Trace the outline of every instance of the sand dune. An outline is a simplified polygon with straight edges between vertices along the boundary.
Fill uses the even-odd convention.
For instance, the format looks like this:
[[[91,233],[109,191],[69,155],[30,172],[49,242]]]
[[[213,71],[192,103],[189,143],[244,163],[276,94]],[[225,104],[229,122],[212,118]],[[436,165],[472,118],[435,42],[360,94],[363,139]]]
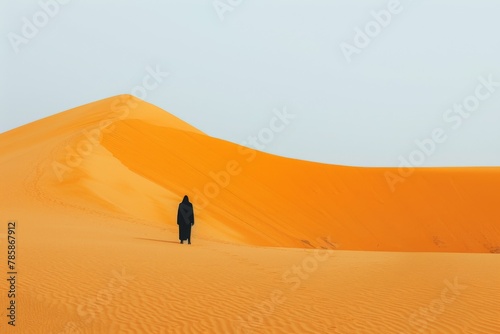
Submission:
[[[337,249],[352,250],[467,252],[498,252],[500,248],[500,209],[495,203],[496,192],[500,187],[500,168],[419,168],[392,192],[386,180],[387,173],[398,174],[396,168],[359,168],[319,164],[268,155],[208,136],[159,108],[124,95],[89,104],[33,123],[1,135],[2,173],[14,181],[19,164],[29,165],[37,173],[33,185],[37,195],[64,204],[142,219],[157,226],[164,226],[174,217],[177,204],[183,194],[188,194],[193,199],[200,223],[199,236],[213,240],[268,246],[295,247],[314,246],[316,237],[329,238]]]
[[[392,192],[386,181],[386,172],[397,173],[395,168],[359,168],[320,164],[273,156],[205,135],[197,129],[158,108],[125,94],[82,106],[0,134],[0,221],[18,221],[19,268],[18,325],[14,330],[1,321],[0,332],[47,333],[500,333],[500,258],[495,254],[465,254],[452,252],[499,253],[500,241],[499,209],[495,202],[495,191],[500,188],[500,168],[419,168]],[[190,195],[195,205],[196,221],[193,246],[179,245],[174,221],[178,202],[184,194]],[[0,230],[0,262],[6,263],[5,230]],[[2,316],[5,320],[6,296],[2,296]],[[420,250],[434,253],[409,253]]]

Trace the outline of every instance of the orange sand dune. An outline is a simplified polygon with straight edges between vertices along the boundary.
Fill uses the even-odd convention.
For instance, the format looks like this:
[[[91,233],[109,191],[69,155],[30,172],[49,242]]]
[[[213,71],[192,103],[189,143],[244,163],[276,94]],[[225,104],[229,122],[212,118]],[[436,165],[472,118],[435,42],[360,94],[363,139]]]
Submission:
[[[0,222],[0,263],[7,263],[7,221],[17,220],[17,327],[7,326],[7,294],[0,294],[0,333],[80,334],[85,333],[379,333],[500,333],[500,259],[497,254],[466,254],[457,252],[491,253],[499,251],[499,211],[494,202],[500,180],[498,168],[438,168],[418,169],[392,192],[386,181],[386,172],[398,173],[396,169],[333,166],[277,157],[248,149],[207,135],[158,108],[125,95],[92,103],[0,134]],[[177,204],[185,193],[194,201],[196,217],[192,245],[178,245],[176,219]],[[1,279],[0,290],[8,291],[7,280]],[[433,252],[383,252],[379,250]]]
[[[398,175],[396,168],[362,168],[328,165],[283,158],[259,152],[208,136],[160,109],[127,95],[123,95],[89,104],[27,125],[1,135],[2,174],[9,179],[13,179],[20,161],[31,166],[33,171],[24,175],[35,177],[37,196],[47,197],[64,205],[79,205],[87,209],[117,213],[159,226],[172,223],[179,198],[185,193],[191,196],[198,216],[200,237],[214,240],[268,246],[299,247],[318,246],[318,239],[328,238],[337,249],[361,250],[472,252],[500,252],[500,208],[496,203],[496,193],[500,187],[500,168],[421,168],[399,183],[393,193],[386,179],[387,173]]]

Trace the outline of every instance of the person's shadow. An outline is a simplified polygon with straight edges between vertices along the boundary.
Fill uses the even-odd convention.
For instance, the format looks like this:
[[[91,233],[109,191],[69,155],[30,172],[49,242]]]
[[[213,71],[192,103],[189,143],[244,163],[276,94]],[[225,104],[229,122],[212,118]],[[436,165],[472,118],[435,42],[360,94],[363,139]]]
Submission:
[[[177,244],[180,242],[176,241],[160,240],[156,239],[140,238],[136,238],[134,239],[140,240],[153,241],[157,242],[170,243]]]

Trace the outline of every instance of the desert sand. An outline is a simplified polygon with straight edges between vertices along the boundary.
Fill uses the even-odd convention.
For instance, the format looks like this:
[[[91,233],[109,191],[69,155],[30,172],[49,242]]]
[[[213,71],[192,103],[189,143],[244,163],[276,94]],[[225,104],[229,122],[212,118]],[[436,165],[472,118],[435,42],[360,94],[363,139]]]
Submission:
[[[7,222],[16,221],[18,281],[16,327],[7,326],[7,295],[1,293],[1,333],[404,333],[500,333],[500,256],[500,214],[496,193],[500,187],[500,168],[418,168],[391,190],[386,175],[402,175],[396,168],[367,168],[327,165],[274,156],[211,137],[159,108],[125,94],[85,105],[0,134],[0,222],[0,263],[7,263]],[[192,245],[179,245],[175,220],[177,205],[185,193],[193,200],[196,218]],[[1,291],[8,291],[7,281],[2,278]]]

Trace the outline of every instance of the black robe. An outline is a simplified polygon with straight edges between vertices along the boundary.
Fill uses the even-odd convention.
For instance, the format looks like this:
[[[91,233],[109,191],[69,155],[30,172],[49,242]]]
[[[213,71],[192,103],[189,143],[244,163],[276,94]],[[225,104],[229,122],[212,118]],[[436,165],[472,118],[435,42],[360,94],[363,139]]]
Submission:
[[[186,240],[190,240],[191,232],[191,228],[194,223],[194,212],[192,203],[189,202],[189,200],[183,200],[179,205],[178,211],[177,222],[179,229],[179,240],[183,241]]]

